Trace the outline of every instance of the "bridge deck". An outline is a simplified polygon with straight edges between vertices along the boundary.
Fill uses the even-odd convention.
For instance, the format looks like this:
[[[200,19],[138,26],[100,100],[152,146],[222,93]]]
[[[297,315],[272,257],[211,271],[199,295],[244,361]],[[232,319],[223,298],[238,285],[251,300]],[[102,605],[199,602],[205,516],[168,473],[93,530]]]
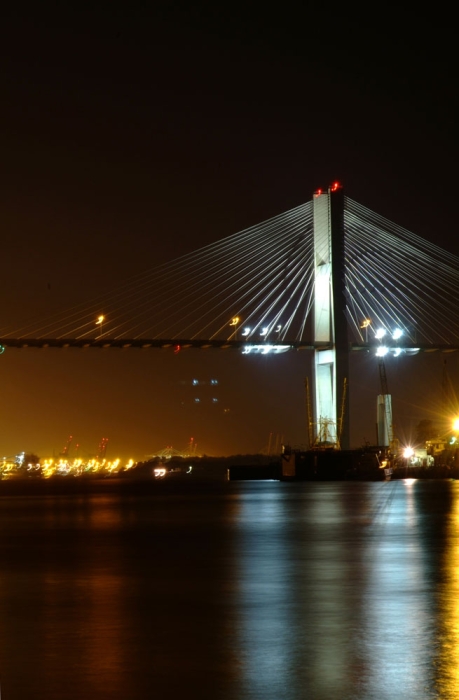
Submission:
[[[260,352],[267,351],[270,347],[274,351],[327,349],[332,346],[328,343],[313,342],[279,341],[258,343],[252,343],[245,340],[175,339],[159,339],[137,338],[133,339],[117,338],[0,338],[0,347],[7,348],[57,348],[61,349],[70,348],[78,348],[82,349],[91,348],[116,348],[163,349],[182,350],[190,348],[205,349],[252,349]],[[442,352],[446,353],[459,351],[459,345],[411,345],[396,346],[409,353],[424,352]],[[351,342],[350,347],[351,351],[374,351],[380,346],[373,343],[356,344]]]

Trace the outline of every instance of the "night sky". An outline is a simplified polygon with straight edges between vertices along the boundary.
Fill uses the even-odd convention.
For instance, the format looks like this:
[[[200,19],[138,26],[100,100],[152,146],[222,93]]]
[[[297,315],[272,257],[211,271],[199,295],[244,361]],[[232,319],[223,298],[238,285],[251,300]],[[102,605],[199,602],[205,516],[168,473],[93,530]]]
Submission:
[[[0,328],[6,328],[95,297],[129,277],[308,201],[315,189],[340,179],[348,196],[457,255],[457,61],[451,16],[368,4],[362,9],[303,3],[251,5],[160,2],[80,5],[44,3],[1,11],[1,203],[2,296]],[[108,455],[141,458],[169,444],[182,450],[193,435],[200,453],[219,454],[255,452],[267,447],[270,433],[296,445],[306,441],[305,376],[310,373],[311,357],[292,353],[275,358],[250,358],[214,351],[191,351],[177,355],[160,351],[110,350],[8,350],[1,356],[0,451],[9,456],[25,449],[44,457],[60,451],[71,433],[84,454],[94,454],[102,437],[109,437]],[[420,419],[438,415],[444,357],[435,355],[388,361],[388,380],[394,403],[395,421],[404,440]],[[352,443],[374,442],[378,371],[373,357],[351,359]],[[449,354],[447,368],[453,379],[459,374],[459,359]],[[201,402],[197,408],[192,378],[200,380]]]

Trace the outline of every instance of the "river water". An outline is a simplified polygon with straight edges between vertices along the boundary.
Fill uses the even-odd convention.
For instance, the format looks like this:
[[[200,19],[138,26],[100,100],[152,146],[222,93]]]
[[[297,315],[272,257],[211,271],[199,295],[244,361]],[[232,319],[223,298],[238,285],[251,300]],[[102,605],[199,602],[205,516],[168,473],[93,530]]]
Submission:
[[[0,676],[2,700],[146,699],[253,700],[391,699],[459,698],[459,481],[293,483],[265,482],[172,483],[74,482],[24,484],[0,482]]]

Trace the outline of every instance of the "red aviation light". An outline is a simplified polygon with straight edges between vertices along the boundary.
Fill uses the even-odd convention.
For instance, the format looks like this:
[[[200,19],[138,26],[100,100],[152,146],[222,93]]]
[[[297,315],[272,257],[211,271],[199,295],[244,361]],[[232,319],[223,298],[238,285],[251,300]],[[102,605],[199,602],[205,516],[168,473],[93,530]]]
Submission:
[[[323,194],[323,190],[322,189],[318,189],[314,192],[314,196],[317,197]]]
[[[340,183],[339,182],[335,182],[331,185],[330,190],[331,192],[335,192],[336,191],[342,187]]]

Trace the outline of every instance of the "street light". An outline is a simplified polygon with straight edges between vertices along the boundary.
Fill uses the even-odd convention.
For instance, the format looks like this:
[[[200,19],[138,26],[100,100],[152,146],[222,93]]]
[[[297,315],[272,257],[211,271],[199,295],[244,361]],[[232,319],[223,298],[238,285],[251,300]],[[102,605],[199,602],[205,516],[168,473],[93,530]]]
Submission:
[[[458,441],[459,427],[459,417],[455,417],[453,420],[452,425],[452,431],[456,434],[452,436],[450,443],[452,445],[457,443]]]
[[[368,343],[368,329],[371,325],[371,319],[369,318],[364,318],[360,327],[361,329],[365,329],[365,342]]]
[[[102,332],[103,322],[105,318],[104,315],[99,315],[98,318],[97,322],[96,320],[96,325],[100,325],[100,337],[102,336]]]
[[[230,323],[229,324],[230,327],[234,327],[234,331],[232,335],[234,335],[234,339],[237,340],[237,332],[238,326],[240,322],[240,317],[238,316],[236,316],[232,318]]]

